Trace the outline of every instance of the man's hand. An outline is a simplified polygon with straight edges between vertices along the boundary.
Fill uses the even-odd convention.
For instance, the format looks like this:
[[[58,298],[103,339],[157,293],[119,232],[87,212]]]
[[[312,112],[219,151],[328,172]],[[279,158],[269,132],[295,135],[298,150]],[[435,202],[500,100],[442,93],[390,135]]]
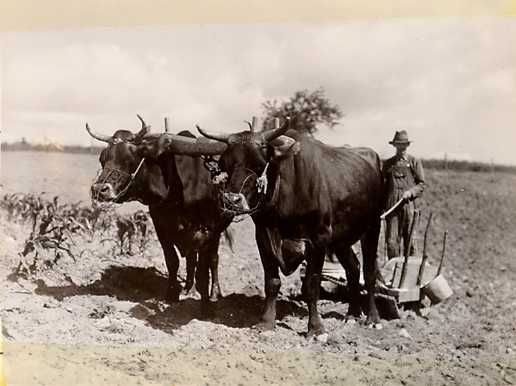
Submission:
[[[412,191],[408,190],[404,192],[402,196],[403,200],[408,201],[410,201],[413,197]]]

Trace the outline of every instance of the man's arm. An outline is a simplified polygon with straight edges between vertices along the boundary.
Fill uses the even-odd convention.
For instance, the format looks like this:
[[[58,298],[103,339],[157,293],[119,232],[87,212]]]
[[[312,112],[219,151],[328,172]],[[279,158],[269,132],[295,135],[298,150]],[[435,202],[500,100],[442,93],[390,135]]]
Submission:
[[[414,179],[416,184],[411,188],[404,193],[404,197],[411,200],[417,198],[421,196],[425,188],[424,173],[423,166],[421,160],[414,158],[410,160],[411,164],[411,169],[413,173]]]

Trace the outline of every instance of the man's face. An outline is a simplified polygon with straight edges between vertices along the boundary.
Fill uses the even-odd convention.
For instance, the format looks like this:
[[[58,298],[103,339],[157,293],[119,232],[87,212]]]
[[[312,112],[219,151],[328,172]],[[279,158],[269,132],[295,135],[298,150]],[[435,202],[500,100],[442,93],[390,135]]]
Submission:
[[[408,143],[397,143],[394,145],[398,154],[402,154],[405,153],[409,145]]]

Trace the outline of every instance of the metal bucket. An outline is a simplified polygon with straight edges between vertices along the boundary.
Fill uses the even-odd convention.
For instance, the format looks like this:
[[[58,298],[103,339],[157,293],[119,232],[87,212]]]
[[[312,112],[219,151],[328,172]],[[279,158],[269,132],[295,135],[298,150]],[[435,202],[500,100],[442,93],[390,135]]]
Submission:
[[[443,275],[439,275],[437,276],[422,288],[425,295],[429,297],[433,304],[439,303],[450,297],[453,293],[452,289],[451,289]]]

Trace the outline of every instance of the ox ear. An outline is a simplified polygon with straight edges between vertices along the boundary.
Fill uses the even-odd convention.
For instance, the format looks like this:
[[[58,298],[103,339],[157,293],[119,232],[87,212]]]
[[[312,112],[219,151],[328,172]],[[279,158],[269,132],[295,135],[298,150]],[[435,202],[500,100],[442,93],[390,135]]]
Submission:
[[[157,159],[160,155],[164,153],[166,149],[166,145],[163,142],[160,137],[150,137],[146,138],[143,138],[140,143],[137,144],[137,152],[141,157],[145,157]]]
[[[301,150],[301,144],[293,138],[283,135],[282,135],[268,143],[272,151],[271,155],[271,159],[276,160],[280,160],[296,154]]]

